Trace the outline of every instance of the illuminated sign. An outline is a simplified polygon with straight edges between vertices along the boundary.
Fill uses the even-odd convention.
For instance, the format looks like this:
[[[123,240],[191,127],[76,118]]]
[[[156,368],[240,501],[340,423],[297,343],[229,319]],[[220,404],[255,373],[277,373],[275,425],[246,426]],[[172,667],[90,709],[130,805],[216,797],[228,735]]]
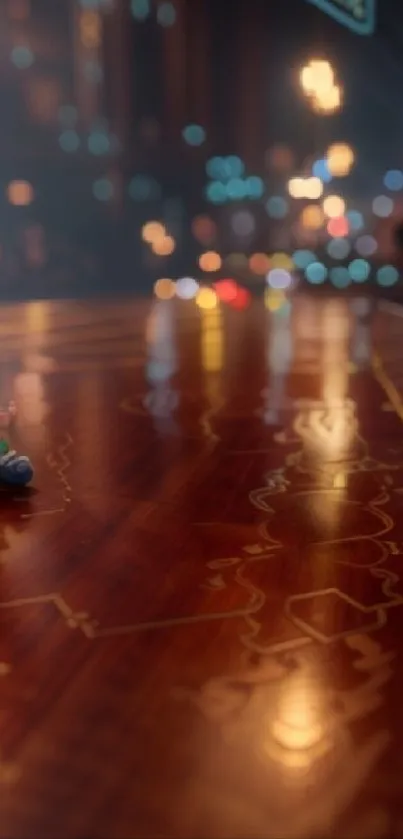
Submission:
[[[370,35],[374,32],[375,24],[375,4],[376,0],[307,0],[354,32],[363,35]]]

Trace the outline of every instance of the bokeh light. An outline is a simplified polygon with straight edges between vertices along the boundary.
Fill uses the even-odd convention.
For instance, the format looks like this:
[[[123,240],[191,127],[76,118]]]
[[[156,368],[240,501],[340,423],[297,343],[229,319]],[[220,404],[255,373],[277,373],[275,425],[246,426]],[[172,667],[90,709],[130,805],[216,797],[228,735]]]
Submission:
[[[231,200],[242,200],[243,198],[248,197],[248,190],[247,183],[243,179],[238,177],[234,177],[229,179],[226,184],[225,189],[226,193],[226,197]]]
[[[300,177],[294,177],[289,180],[288,185],[288,191],[291,197],[298,199],[305,197],[305,188],[304,179]]]
[[[203,245],[209,245],[215,240],[217,233],[217,227],[214,221],[209,216],[199,215],[192,220],[191,228],[194,238]]]
[[[186,300],[190,300],[196,297],[199,289],[199,284],[194,278],[190,277],[184,277],[176,280],[176,295],[181,299]]]
[[[101,36],[101,20],[99,12],[93,9],[87,9],[81,13],[79,18],[80,36],[81,43],[88,50],[95,50],[100,46]]]
[[[399,276],[398,270],[394,266],[390,265],[385,265],[378,269],[376,276],[376,280],[379,285],[383,287],[389,287],[394,285],[398,282]]]
[[[249,268],[251,272],[257,275],[265,276],[270,268],[271,263],[270,259],[267,254],[261,253],[255,253],[250,256],[249,261]]]
[[[373,212],[376,216],[380,217],[385,218],[391,215],[393,211],[394,204],[393,200],[389,197],[384,195],[379,195],[373,200],[372,205]]]
[[[300,222],[303,227],[309,230],[317,230],[321,228],[323,224],[324,220],[324,214],[321,208],[317,205],[312,205],[304,208],[301,214],[300,218]]]
[[[100,178],[93,182],[93,194],[96,199],[102,201],[108,201],[113,198],[114,192],[113,183],[107,178]]]
[[[199,146],[203,144],[206,138],[206,133],[203,127],[199,125],[195,124],[190,124],[183,129],[182,134],[183,138],[188,145],[193,146]]]
[[[17,68],[22,70],[31,67],[34,62],[34,55],[32,51],[29,47],[25,46],[15,46],[12,50],[11,55],[11,59],[13,63]]]
[[[295,266],[301,270],[303,270],[312,263],[317,261],[316,255],[311,251],[307,249],[298,249],[293,253],[292,258]]]
[[[157,21],[160,25],[164,27],[168,27],[172,26],[175,22],[176,18],[176,11],[174,5],[170,2],[163,2],[158,6],[157,11]]]
[[[351,231],[356,232],[362,230],[364,226],[364,218],[361,212],[354,210],[349,210],[346,215],[349,225]]]
[[[265,206],[269,217],[277,219],[283,219],[287,215],[288,211],[288,203],[284,197],[280,196],[271,196],[267,201]]]
[[[391,191],[398,191],[403,189],[403,172],[400,170],[390,170],[385,173],[384,179],[384,183],[385,187]]]
[[[151,248],[154,254],[158,256],[169,256],[174,252],[176,245],[175,239],[169,235],[164,235],[164,236],[154,239],[151,244]]]
[[[32,186],[29,182],[22,180],[16,180],[9,183],[6,190],[9,203],[15,206],[27,206],[32,203],[34,196],[34,190]]]
[[[312,176],[311,177],[305,178],[298,177],[290,179],[288,183],[288,189],[290,196],[296,199],[300,199],[304,198],[312,200],[320,198],[323,193],[323,184],[319,177]]]
[[[196,297],[196,303],[200,309],[207,310],[213,309],[217,306],[218,300],[217,294],[213,288],[203,287],[198,290]]]
[[[229,254],[225,259],[225,264],[233,270],[240,272],[245,271],[248,267],[248,260],[247,256],[243,253],[234,252]]]
[[[251,296],[250,292],[245,287],[237,286],[236,296],[233,300],[229,301],[229,305],[233,308],[238,310],[242,310],[246,308],[249,304],[251,300]]]
[[[294,267],[294,264],[291,256],[284,252],[276,252],[271,255],[270,260],[270,264],[271,268],[279,268],[284,269],[287,271],[292,271]]]
[[[167,300],[171,299],[175,296],[176,292],[176,288],[175,283],[172,279],[165,278],[161,278],[155,283],[154,288],[154,293],[157,298],[161,300]]]
[[[341,177],[349,174],[354,163],[354,153],[351,147],[345,143],[335,143],[329,147],[326,157],[327,163],[330,173],[334,176]]]
[[[327,270],[324,264],[320,262],[313,262],[306,267],[305,272],[305,276],[309,283],[316,285],[321,284],[326,280],[327,274]]]
[[[239,178],[243,176],[245,169],[245,164],[238,156],[234,155],[224,157],[216,156],[209,159],[206,164],[206,172],[209,177],[216,180],[224,182],[232,178]]]
[[[359,283],[364,282],[368,279],[370,272],[370,264],[366,260],[362,259],[355,259],[350,262],[348,268],[351,279],[355,282]]]
[[[73,153],[77,151],[80,145],[80,138],[77,132],[73,129],[67,129],[62,131],[59,137],[59,144],[62,150],[67,153]]]
[[[165,237],[166,235],[166,231],[165,227],[161,222],[155,221],[150,221],[143,225],[141,233],[142,238],[144,242],[151,244],[156,241]]]
[[[199,258],[199,266],[202,271],[207,272],[214,272],[220,270],[222,263],[221,257],[217,252],[213,251],[209,251],[202,254]]]
[[[331,65],[328,61],[321,59],[312,59],[307,65],[302,68],[300,75],[301,84],[305,93],[311,95],[318,95],[327,93],[332,90],[335,82],[334,71]]]
[[[226,185],[218,181],[213,181],[207,185],[206,190],[206,196],[207,200],[214,204],[222,204],[226,202],[227,196]]]
[[[236,155],[230,155],[225,158],[223,158],[224,176],[228,178],[235,177],[242,177],[245,171],[245,164],[241,158]]]
[[[294,162],[294,156],[292,151],[288,146],[279,144],[268,149],[265,154],[265,166],[274,170],[279,173],[284,173],[292,169]]]
[[[142,21],[146,19],[150,13],[150,0],[131,0],[131,12],[134,18],[140,21]]]
[[[323,210],[325,214],[328,218],[336,218],[344,215],[345,209],[345,203],[343,199],[339,196],[335,195],[328,195],[323,201]]]
[[[158,182],[152,177],[147,175],[139,174],[133,177],[130,182],[128,188],[129,196],[135,201],[141,201],[158,200],[161,196],[161,188]]]
[[[235,281],[231,279],[223,279],[213,284],[218,296],[220,300],[227,303],[233,301],[237,297],[238,287]]]
[[[290,273],[286,270],[282,268],[274,268],[268,271],[267,278],[267,282],[269,286],[273,289],[279,290],[279,289],[283,290],[289,288],[292,283],[292,277]]]
[[[261,177],[257,176],[251,176],[246,179],[246,193],[250,199],[258,199],[262,197],[264,193],[264,183]]]
[[[97,155],[102,155],[107,154],[110,150],[110,140],[107,134],[103,131],[96,130],[90,133],[88,140],[88,149],[92,154]]]
[[[355,248],[359,255],[363,257],[368,257],[372,255],[376,252],[377,248],[377,242],[375,238],[370,235],[366,234],[357,238],[355,244]]]
[[[231,220],[231,226],[233,231],[237,236],[246,237],[250,235],[254,232],[256,224],[253,214],[247,210],[240,210],[233,213]]]
[[[308,199],[314,200],[320,198],[323,193],[323,183],[318,177],[312,176],[305,179],[304,184],[304,196]]]
[[[330,218],[327,224],[327,231],[330,236],[335,237],[340,237],[347,236],[349,232],[349,222],[345,216],[334,218]]]
[[[329,91],[317,92],[316,96],[312,98],[312,106],[314,111],[321,114],[322,113],[330,114],[340,109],[342,101],[342,91],[339,85],[334,85]]]
[[[327,245],[326,249],[329,255],[332,259],[339,260],[346,258],[350,252],[351,248],[350,244],[348,240],[344,238],[333,238]]]
[[[346,267],[342,266],[338,266],[336,267],[332,267],[329,272],[329,279],[333,286],[340,289],[345,288],[351,283],[351,277],[349,271]]]
[[[332,175],[329,169],[328,162],[324,159],[319,159],[315,161],[312,167],[312,174],[316,177],[320,179],[324,183],[329,183],[332,179]]]
[[[276,290],[269,287],[265,290],[264,302],[267,309],[271,312],[280,312],[285,314],[289,312],[290,308],[290,304],[284,291],[282,290]]]

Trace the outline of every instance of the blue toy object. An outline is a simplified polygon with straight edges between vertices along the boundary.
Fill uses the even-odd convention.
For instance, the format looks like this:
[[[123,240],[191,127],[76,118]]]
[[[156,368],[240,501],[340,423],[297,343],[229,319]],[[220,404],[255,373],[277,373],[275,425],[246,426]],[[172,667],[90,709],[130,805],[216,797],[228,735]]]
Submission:
[[[33,467],[28,457],[17,455],[16,451],[10,450],[6,441],[0,440],[0,482],[16,486],[25,486],[33,479]]]

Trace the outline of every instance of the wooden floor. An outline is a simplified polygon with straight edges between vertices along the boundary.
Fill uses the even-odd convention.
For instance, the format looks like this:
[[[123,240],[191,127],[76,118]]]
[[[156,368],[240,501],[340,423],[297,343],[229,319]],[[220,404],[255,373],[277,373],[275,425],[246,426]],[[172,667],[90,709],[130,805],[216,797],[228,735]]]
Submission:
[[[321,839],[378,839],[403,836],[403,581],[403,308],[382,306],[374,313],[365,297],[349,301],[296,298],[291,304],[274,297],[267,308],[257,301],[246,311],[197,309],[194,302],[37,303],[0,309],[0,398],[16,400],[18,413],[11,444],[31,457],[36,471],[32,490],[0,492],[0,836],[5,839],[153,839]]]

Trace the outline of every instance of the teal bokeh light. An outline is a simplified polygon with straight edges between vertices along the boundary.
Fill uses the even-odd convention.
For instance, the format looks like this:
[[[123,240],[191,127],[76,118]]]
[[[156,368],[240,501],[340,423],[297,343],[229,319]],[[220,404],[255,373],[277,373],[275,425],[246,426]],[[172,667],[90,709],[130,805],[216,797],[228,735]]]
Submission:
[[[80,145],[80,139],[78,133],[73,129],[67,129],[62,131],[59,137],[59,145],[63,151],[69,153],[73,153],[77,151]]]
[[[12,49],[11,55],[11,59],[14,65],[19,69],[27,69],[33,65],[34,61],[34,55],[32,51],[29,47],[25,46],[17,46]]]
[[[344,238],[335,238],[330,240],[326,248],[329,255],[332,259],[338,260],[345,259],[348,255],[350,251],[351,247],[349,241]]]
[[[354,259],[349,264],[348,268],[351,278],[355,282],[360,283],[364,282],[368,279],[370,272],[370,264],[366,260],[362,259]]]
[[[163,2],[158,6],[157,11],[157,20],[160,25],[164,27],[169,27],[175,24],[176,18],[176,11],[174,5],[170,2]]]
[[[207,200],[214,204],[224,204],[227,198],[226,185],[218,181],[212,181],[206,188],[206,194]]]
[[[315,254],[311,251],[307,249],[298,249],[293,253],[292,258],[294,263],[297,268],[301,270],[305,270],[308,266],[315,262],[317,263],[317,258]]]
[[[150,13],[150,0],[131,0],[131,12],[134,18],[141,21],[146,19]]]
[[[394,266],[390,265],[386,265],[377,270],[376,279],[378,284],[383,287],[390,287],[394,285],[398,282],[399,276],[398,270]]]
[[[335,288],[341,289],[345,288],[349,286],[351,282],[351,277],[349,271],[346,267],[341,266],[337,266],[330,269],[329,275],[330,281]]]
[[[226,157],[216,156],[209,159],[206,164],[206,173],[210,178],[219,180],[226,181],[232,178],[240,178],[244,174],[245,166],[241,158],[234,155],[231,155]]]
[[[140,201],[158,200],[161,196],[161,188],[159,184],[154,178],[144,174],[138,174],[133,177],[129,183],[128,192],[131,198],[135,201],[142,202]]]
[[[265,206],[269,217],[277,219],[284,219],[288,212],[288,203],[284,197],[280,196],[271,196],[267,201]]]
[[[203,144],[206,138],[206,133],[203,127],[199,125],[195,124],[190,124],[183,129],[182,134],[183,138],[188,145],[193,146],[199,146]]]
[[[242,178],[231,178],[226,185],[226,189],[227,197],[231,200],[241,200],[247,196],[247,186],[245,182]]]
[[[306,267],[305,272],[305,276],[308,281],[312,284],[317,285],[322,284],[326,280],[327,274],[327,270],[324,264],[319,262],[313,262]]]
[[[113,185],[109,179],[105,178],[101,178],[96,180],[93,184],[93,194],[96,199],[100,201],[108,201],[112,199],[114,194]]]
[[[89,135],[88,140],[88,148],[91,153],[98,156],[110,153],[110,141],[109,137],[105,132],[99,131],[94,131]]]
[[[347,219],[349,223],[349,227],[352,232],[356,232],[362,230],[364,226],[364,218],[361,212],[354,210],[349,210],[346,215]]]
[[[264,183],[261,177],[257,176],[251,176],[246,179],[246,193],[250,199],[256,200],[262,197],[264,193]]]

